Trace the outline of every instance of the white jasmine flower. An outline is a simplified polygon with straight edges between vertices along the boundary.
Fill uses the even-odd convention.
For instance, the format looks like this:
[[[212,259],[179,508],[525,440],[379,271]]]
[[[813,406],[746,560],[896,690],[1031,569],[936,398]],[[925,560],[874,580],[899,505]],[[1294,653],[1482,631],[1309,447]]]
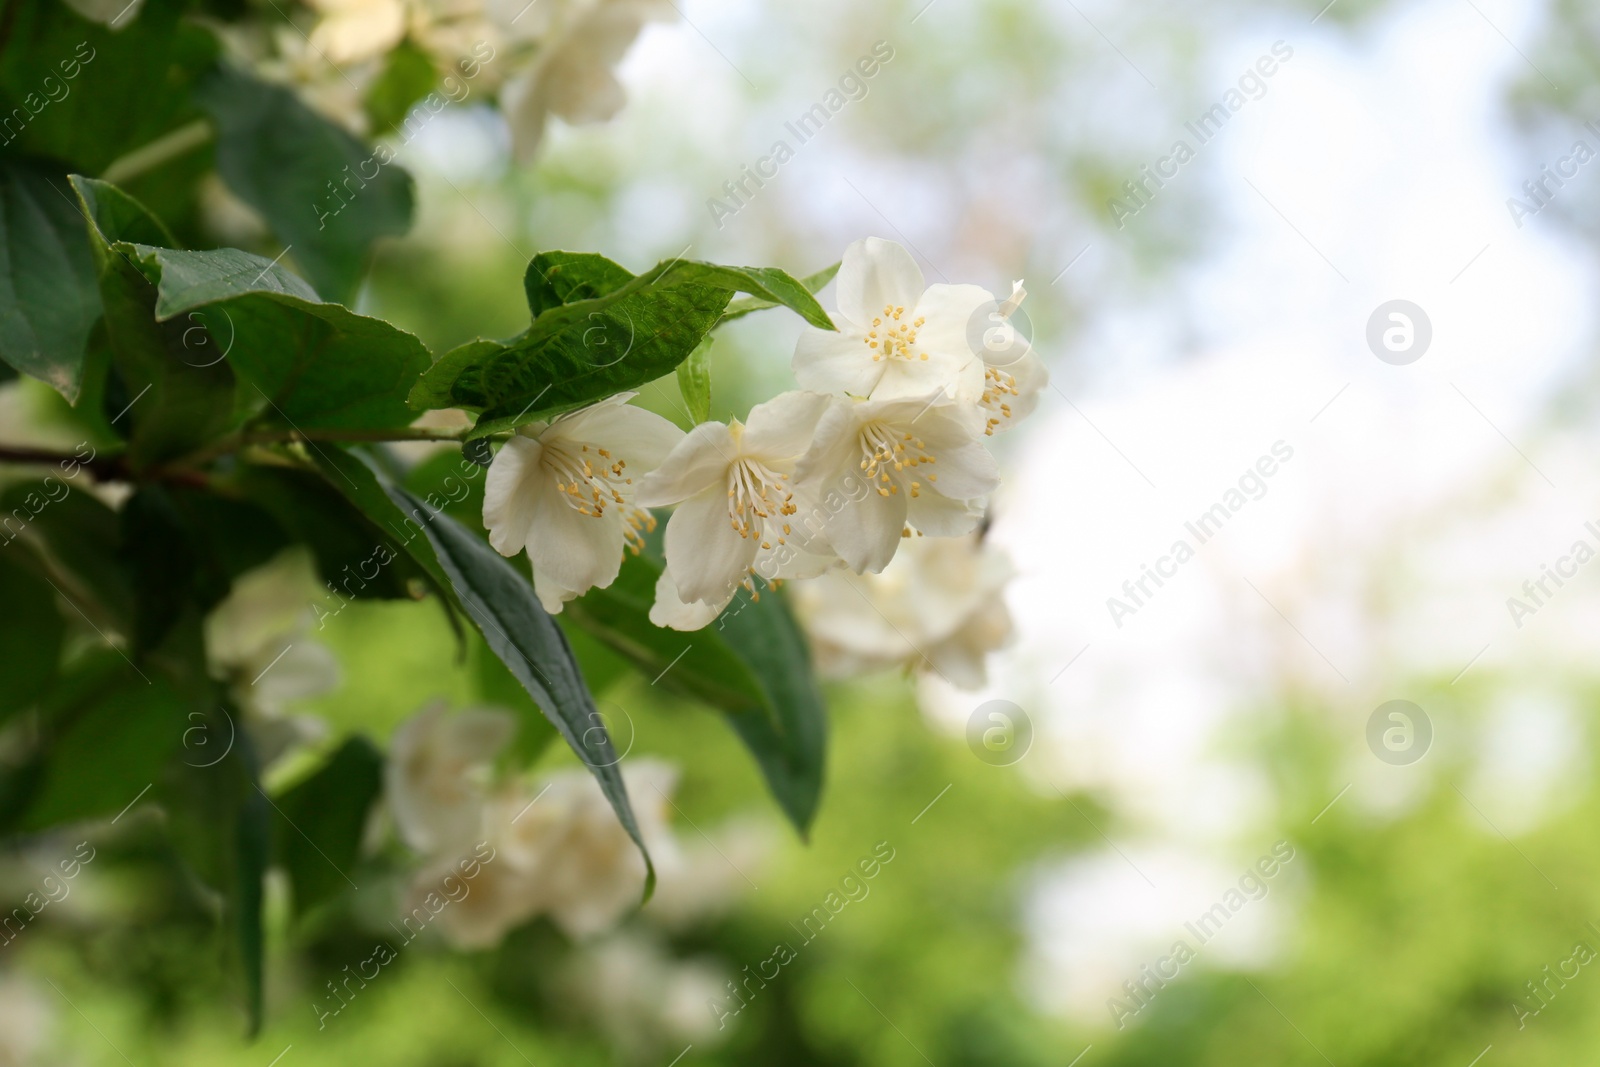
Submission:
[[[1040,392],[1048,382],[1048,373],[1041,358],[1033,350],[1031,344],[1016,328],[1010,318],[1026,296],[1022,281],[1014,281],[1012,295],[997,308],[995,316],[981,334],[980,349],[985,365],[985,373],[979,405],[983,412],[985,435],[1012,428],[1035,409]]]
[[[922,272],[902,245],[877,238],[864,238],[845,250],[836,280],[836,333],[809,327],[799,338],[793,359],[793,370],[803,389],[885,400],[928,396],[936,392],[967,402],[976,402],[983,388],[984,364],[978,350],[981,327],[999,307],[991,293],[975,285],[924,284]]]
[[[427,855],[455,854],[457,850],[469,850],[484,834],[484,808],[489,796],[489,779],[496,756],[515,734],[516,722],[511,713],[497,708],[468,709],[450,716],[443,701],[429,705],[402,725],[393,736],[385,769],[386,796],[402,839],[412,848]]]
[[[732,977],[721,963],[706,957],[682,960],[672,957],[658,935],[633,929],[613,934],[574,953],[557,974],[556,992],[572,1013],[589,1018],[615,1047],[622,1062],[666,1061],[667,1057],[683,1043],[713,1044],[728,1036],[730,1029],[719,1027],[707,1004],[726,996],[726,984]]]
[[[795,467],[796,477],[814,497],[839,501],[829,512],[824,532],[835,553],[856,573],[881,571],[892,559],[908,524],[935,537],[968,534],[981,518],[983,498],[1000,484],[996,463],[983,446],[967,405],[936,402],[936,396],[890,400],[835,400],[820,419],[811,446]]]
[[[478,948],[496,945],[511,929],[545,913],[572,938],[585,938],[610,928],[639,904],[646,876],[645,862],[588,770],[567,770],[554,773],[538,789],[518,784],[499,793],[483,807],[485,840],[494,857],[473,880],[470,895],[440,912],[438,922],[445,937],[459,947]],[[677,846],[666,827],[665,810],[676,781],[676,770],[658,760],[638,759],[623,765],[622,774],[641,833],[659,873],[674,869],[678,862]],[[430,891],[453,864],[446,862],[420,873],[412,888],[413,897]]]
[[[829,398],[810,393],[788,392],[753,408],[747,423],[703,423],[693,429],[639,487],[639,501],[647,506],[679,505],[666,526],[665,543],[667,573],[658,589],[658,609],[652,612],[653,620],[670,625],[685,622],[684,614],[710,622],[753,572],[768,580],[820,573],[834,558],[799,517],[808,499],[793,486],[794,463],[808,446]]]
[[[307,0],[323,16],[309,36],[309,44],[332,64],[343,65],[380,57],[398,45],[406,31],[407,11],[403,0]]]
[[[486,477],[483,519],[493,548],[509,557],[526,548],[532,565],[535,590],[547,612],[559,613],[563,603],[594,587],[607,587],[617,576],[625,546],[640,547],[643,532],[653,528],[655,519],[635,502],[636,481],[655,468],[685,435],[664,418],[626,403],[635,393],[622,393],[571,414],[525,426],[495,456]]]
[[[905,543],[893,561],[879,574],[857,575],[838,570],[794,586],[794,604],[813,642],[819,670],[831,677],[846,677],[893,667],[929,671],[964,689],[978,689],[984,684],[986,654],[1004,645],[1012,635],[1012,621],[1001,594],[1015,571],[1006,553],[975,535],[957,538],[916,537]]]
[[[366,110],[365,96],[378,73],[379,63],[374,62],[339,65],[296,29],[287,25],[274,27],[264,40],[251,33],[249,26],[221,34],[230,51],[267,80],[291,87],[310,108],[359,137],[366,137],[370,125]]]
[[[604,122],[614,116],[626,102],[625,92],[613,71],[647,21],[673,21],[678,14],[669,0],[538,0],[521,18],[539,19],[546,32],[532,66],[506,84],[500,101],[511,128],[514,154],[520,162],[530,161],[542,139],[548,115],[553,114],[572,124]]]

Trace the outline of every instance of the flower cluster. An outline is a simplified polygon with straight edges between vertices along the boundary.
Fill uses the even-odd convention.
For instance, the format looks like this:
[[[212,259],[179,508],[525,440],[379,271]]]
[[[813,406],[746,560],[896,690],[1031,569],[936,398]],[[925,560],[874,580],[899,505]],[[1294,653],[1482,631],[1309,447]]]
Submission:
[[[547,915],[571,937],[586,937],[611,927],[640,900],[646,876],[644,860],[614,814],[592,775],[583,769],[555,771],[537,786],[515,778],[496,784],[493,773],[498,756],[517,730],[512,714],[495,708],[468,709],[451,716],[443,704],[431,704],[395,732],[386,767],[386,794],[401,839],[425,858],[411,885],[412,897],[430,892],[469,853],[488,858],[473,880],[471,892],[439,913],[435,921],[446,939],[461,949],[494,946],[509,930],[538,915]],[[665,824],[665,810],[677,773],[659,760],[635,759],[621,770],[640,830],[659,871],[677,868],[678,849]]]
[[[909,542],[881,574],[857,575],[839,568],[796,587],[796,607],[815,648],[818,669],[829,677],[848,677],[893,667],[927,672],[963,689],[978,689],[985,683],[985,656],[1011,639],[1014,625],[1001,593],[1014,573],[1010,558],[976,533],[959,538],[920,538]]]
[[[367,133],[366,97],[378,80],[391,53],[405,44],[427,58],[444,78],[447,96],[453,82],[482,78],[480,85],[497,92],[510,129],[514,154],[521,162],[533,157],[551,114],[573,124],[603,122],[614,116],[625,103],[625,94],[613,71],[647,22],[673,20],[678,16],[670,0],[305,0],[315,17],[308,31],[290,25],[227,27],[221,29],[233,52],[269,77],[295,86],[313,107],[358,133]]]
[[[1004,303],[977,285],[925,284],[921,271],[903,246],[869,237],[847,248],[837,275],[836,331],[809,328],[798,341],[792,364],[800,388],[756,406],[745,421],[704,422],[685,434],[619,395],[576,413],[525,427],[496,455],[488,475],[484,517],[493,545],[505,555],[528,550],[539,595],[548,610],[616,578],[625,544],[636,547],[655,521],[648,508],[676,506],[663,535],[666,562],[650,617],[656,624],[689,631],[712,622],[742,586],[755,591],[755,581],[813,578],[841,567],[858,575],[883,572],[904,540],[915,536],[962,537],[976,529],[1000,477],[984,438],[1013,426],[1031,411],[1047,378],[1041,360],[1009,320],[1025,294],[1019,282]]]

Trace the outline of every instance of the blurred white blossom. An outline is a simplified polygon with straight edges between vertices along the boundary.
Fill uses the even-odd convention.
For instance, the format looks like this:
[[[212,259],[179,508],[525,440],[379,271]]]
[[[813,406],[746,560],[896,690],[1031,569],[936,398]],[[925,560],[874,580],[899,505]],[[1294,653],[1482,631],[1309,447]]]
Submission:
[[[332,691],[341,681],[337,660],[325,646],[308,638],[316,616],[314,605],[326,597],[310,552],[302,545],[284,550],[268,562],[235,578],[229,594],[208,614],[203,628],[211,674],[229,684],[229,695],[255,739],[262,764],[268,764],[295,744],[315,740],[325,732],[322,723],[313,717],[288,715],[290,705]]]
[[[558,770],[534,784],[515,777],[493,782],[494,761],[516,730],[509,712],[481,708],[450,715],[442,705],[431,705],[401,727],[393,741],[386,770],[389,801],[404,840],[427,858],[408,891],[408,908],[437,889],[469,852],[483,860],[466,893],[438,912],[434,921],[447,940],[461,949],[493,946],[511,930],[538,915],[547,915],[572,938],[588,938],[611,928],[641,902],[646,874],[645,861],[588,769]],[[657,759],[631,759],[620,770],[641,835],[662,880],[676,876],[683,860],[667,826],[666,810],[677,779],[676,770]]]
[[[927,670],[962,688],[971,689],[984,684],[986,655],[1010,641],[1013,625],[1002,594],[1014,571],[1007,553],[973,533],[959,538],[907,538],[896,557],[881,573],[860,575],[838,569],[793,587],[795,603],[815,649],[819,670],[832,677],[845,677],[892,667]]]
[[[17,975],[0,976],[0,1067],[42,1067],[46,1062],[43,1051],[51,1033],[55,1014],[49,1001],[35,985]]]

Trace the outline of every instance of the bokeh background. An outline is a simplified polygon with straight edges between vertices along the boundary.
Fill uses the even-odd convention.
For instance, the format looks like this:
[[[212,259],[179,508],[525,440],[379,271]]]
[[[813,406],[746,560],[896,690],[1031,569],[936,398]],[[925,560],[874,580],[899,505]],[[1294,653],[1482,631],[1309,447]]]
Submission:
[[[682,769],[672,822],[695,879],[598,940],[575,945],[541,921],[480,955],[419,943],[323,1028],[315,1006],[323,982],[368,953],[382,901],[356,925],[292,931],[280,912],[269,967],[269,1026],[247,1045],[237,1012],[194,991],[219,964],[171,872],[155,862],[92,864],[28,935],[0,950],[0,1064],[254,1065],[771,1064],[1107,1067],[1142,1064],[1574,1064],[1600,1045],[1600,801],[1594,774],[1600,616],[1588,567],[1519,618],[1507,606],[1580,540],[1600,548],[1595,307],[1600,162],[1588,162],[1521,222],[1506,204],[1582,140],[1599,152],[1600,19],[1579,0],[1187,4],[996,0],[681,3],[677,22],[650,25],[621,68],[630,105],[609,125],[553,129],[536,165],[514,166],[500,116],[470,101],[445,111],[399,152],[422,190],[415,232],[385,247],[362,303],[440,349],[524,326],[523,264],[538,249],[595,249],[636,270],[673,254],[812,272],[864,234],[902,241],[929,275],[1003,291],[1023,277],[1034,345],[1050,361],[1052,385],[1030,423],[1000,442],[1006,476],[989,531],[1020,572],[1006,595],[1018,632],[979,694],[892,674],[833,687],[829,786],[810,841],[794,838],[725,725],[622,674],[601,696],[634,730],[632,754],[664,756]],[[342,686],[302,710],[381,738],[433,696],[463,702],[471,691],[439,613],[427,605],[357,603],[321,636],[343,665]],[[713,417],[728,417],[784,388],[798,321],[772,312],[726,330],[715,348]],[[713,199],[881,41],[894,57],[735,214],[717,219]],[[705,1002],[767,958],[852,867],[883,846],[894,860],[726,1026]],[[1136,215],[1118,220],[1107,203],[1160,156],[1277,44],[1277,71]],[[1131,615],[1107,607],[1277,444],[1293,457]],[[1411,300],[1431,321],[1432,343],[1415,363],[1381,362],[1366,341],[1375,308]],[[996,767],[968,747],[967,722],[990,699],[1014,703],[1034,735],[1022,759]],[[1376,708],[1409,700],[1427,723],[1401,761],[1368,738]],[[19,898],[51,856],[8,858],[0,889]],[[1186,927],[1231,893],[1245,901],[1202,942]],[[1145,977],[1181,938],[1197,951],[1164,986]],[[140,857],[136,821],[102,850]],[[670,381],[641,399],[672,416]],[[1278,849],[1271,878],[1249,874]]]

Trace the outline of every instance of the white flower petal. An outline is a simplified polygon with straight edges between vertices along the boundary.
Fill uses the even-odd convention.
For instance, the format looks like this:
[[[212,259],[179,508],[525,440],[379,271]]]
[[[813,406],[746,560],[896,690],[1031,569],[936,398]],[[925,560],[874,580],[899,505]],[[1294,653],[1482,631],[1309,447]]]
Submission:
[[[888,362],[872,360],[873,353],[860,333],[848,326],[836,333],[807,326],[798,339],[792,361],[792,370],[798,383],[805,389],[823,393],[845,394],[865,397],[872,393],[884,375]]]
[[[686,434],[660,415],[624,402],[636,394],[623,393],[591,406],[557,422],[551,429],[565,439],[593,443],[626,460],[636,479],[658,466]]]
[[[537,509],[528,535],[527,550],[537,582],[542,576],[568,591],[582,593],[593,587],[608,587],[618,574],[625,545],[621,510],[613,505],[597,516],[582,513],[555,494],[549,494]]]
[[[729,517],[726,491],[719,484],[680,504],[668,522],[664,540],[667,565],[684,600],[725,604],[739,583],[746,578],[758,546],[755,537],[742,537],[733,527]]]
[[[850,322],[865,329],[874,317],[882,315],[885,306],[914,307],[925,288],[922,272],[908,251],[897,243],[874,237],[868,237],[853,243],[844,252],[836,279],[836,300],[839,311]]]
[[[861,500],[847,501],[837,513],[830,517],[822,531],[841,559],[856,573],[881,571],[893,558],[901,540],[907,514],[907,496],[904,492],[885,495],[870,487]]]
[[[793,391],[783,393],[751,409],[740,444],[742,453],[762,460],[770,465],[774,462],[792,461],[804,453],[809,446],[821,417],[831,404],[830,398],[816,393]]]
[[[391,741],[385,772],[386,793],[401,836],[414,849],[429,854],[469,847],[481,831],[485,793],[481,780],[499,751],[515,733],[515,718],[500,709],[469,709],[451,717],[442,701],[428,706],[397,729]]]
[[[972,499],[992,493],[999,485],[1000,479],[997,465],[974,431],[971,423],[954,409],[936,406],[927,410],[911,427],[923,440],[929,452],[935,456],[938,479],[935,487],[939,493],[954,499]]]
[[[907,517],[910,524],[925,534],[937,537],[954,537],[967,534],[974,530],[981,521],[985,510],[981,500],[953,499],[937,493],[923,492],[908,501]]]
[[[537,441],[525,436],[513,436],[492,459],[486,476],[483,519],[492,546],[502,555],[513,556],[525,547],[543,486],[536,481],[542,477],[540,463],[543,446]]]
[[[722,423],[708,422],[697,425],[674,447],[657,468],[648,474],[636,487],[636,501],[643,507],[657,507],[673,504],[695,495],[714,485],[725,485],[727,468],[737,456],[738,448],[728,427]]]
[[[682,631],[692,631],[700,629],[711,623],[720,613],[727,603],[685,602],[679,594],[671,573],[668,569],[661,574],[656,586],[656,597],[649,613],[650,621],[656,625]]]

